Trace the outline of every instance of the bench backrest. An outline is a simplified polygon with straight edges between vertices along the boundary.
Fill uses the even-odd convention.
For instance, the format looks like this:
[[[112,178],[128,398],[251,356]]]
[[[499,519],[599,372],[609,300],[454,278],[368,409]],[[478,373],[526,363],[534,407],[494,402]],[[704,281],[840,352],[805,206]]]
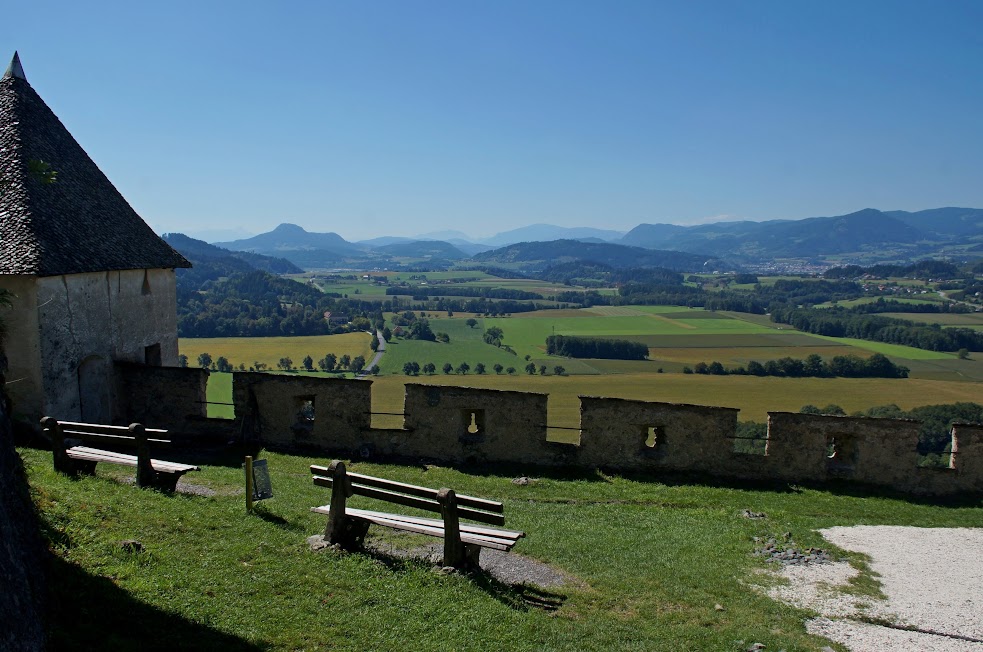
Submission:
[[[437,490],[383,479],[356,473],[347,472],[343,464],[336,461],[329,466],[310,465],[314,484],[333,489],[336,481],[341,482],[346,496],[359,495],[427,511],[442,513],[447,489]],[[455,495],[458,517],[482,523],[501,526],[505,523],[503,503],[462,495]]]
[[[56,420],[52,417],[46,417],[41,420],[42,427],[55,436],[102,442],[106,444],[134,445],[143,433],[148,443],[153,444],[170,444],[170,440],[160,438],[168,434],[168,430],[146,428],[140,424],[134,423],[128,427]]]

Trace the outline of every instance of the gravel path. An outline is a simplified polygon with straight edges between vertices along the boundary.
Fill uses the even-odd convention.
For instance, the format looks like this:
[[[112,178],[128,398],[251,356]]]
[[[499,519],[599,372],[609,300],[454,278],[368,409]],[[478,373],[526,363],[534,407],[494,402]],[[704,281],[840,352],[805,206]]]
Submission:
[[[869,555],[871,570],[877,574],[887,600],[853,596],[843,592],[844,586],[857,571],[844,562],[809,566],[785,566],[780,573],[789,580],[789,585],[770,589],[769,595],[794,605],[816,610],[825,616],[807,623],[808,631],[839,642],[854,652],[873,652],[892,649],[952,652],[983,652],[983,528],[917,528],[893,526],[833,527],[820,532],[837,547]],[[895,626],[876,625],[854,619],[885,621]]]

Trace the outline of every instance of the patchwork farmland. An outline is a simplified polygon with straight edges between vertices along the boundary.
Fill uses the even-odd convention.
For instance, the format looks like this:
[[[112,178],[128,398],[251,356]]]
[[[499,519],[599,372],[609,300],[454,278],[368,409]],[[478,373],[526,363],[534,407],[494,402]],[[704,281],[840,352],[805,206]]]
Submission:
[[[764,421],[769,410],[797,411],[801,406],[837,404],[850,412],[893,402],[905,409],[921,405],[979,400],[983,371],[983,360],[864,340],[825,337],[796,331],[791,326],[771,323],[766,316],[668,306],[602,306],[584,309],[548,310],[493,317],[426,312],[432,331],[448,335],[449,343],[392,338],[380,360],[380,374],[374,378],[374,412],[400,412],[404,385],[408,381],[549,393],[549,426],[575,428],[579,422],[579,395],[590,395],[736,407],[741,409],[741,421]],[[814,353],[827,360],[835,356],[855,355],[864,358],[879,352],[912,370],[908,379],[789,378],[684,374],[682,370],[701,362],[718,361],[728,368],[789,357],[801,360]],[[302,338],[225,338],[181,341],[181,349],[193,366],[200,351],[227,357],[235,366],[261,360],[273,368],[281,356],[289,356],[297,367],[306,354],[317,360],[327,353],[370,356],[368,333]],[[623,339],[644,343],[649,349],[648,361],[574,359],[546,355],[545,340],[550,334]],[[210,400],[227,403],[232,385],[216,373],[210,386]],[[404,366],[407,362],[436,366],[433,375],[406,376]],[[959,325],[978,322],[978,314],[932,316]],[[489,328],[502,329],[502,348],[484,343],[483,334]],[[377,416],[378,426],[398,425],[399,416]],[[213,406],[212,414],[225,416],[223,406]],[[456,372],[462,362],[471,367],[466,374]],[[530,363],[537,369],[531,376],[526,369]],[[449,375],[442,370],[447,363],[453,368]],[[485,373],[475,373],[479,362]],[[905,314],[906,318],[930,316]]]

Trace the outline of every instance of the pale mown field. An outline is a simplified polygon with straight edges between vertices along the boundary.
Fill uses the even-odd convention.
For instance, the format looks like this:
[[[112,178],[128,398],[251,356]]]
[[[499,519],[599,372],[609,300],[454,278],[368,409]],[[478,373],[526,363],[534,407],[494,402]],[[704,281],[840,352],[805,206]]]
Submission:
[[[248,338],[244,337],[216,338],[180,338],[179,343],[179,352],[187,356],[189,366],[197,366],[197,357],[205,351],[215,360],[224,355],[237,369],[241,362],[248,368],[257,362],[264,363],[271,369],[276,369],[277,362],[283,357],[290,357],[296,367],[300,367],[305,356],[310,355],[316,362],[330,352],[339,357],[346,354],[353,358],[361,354],[369,362],[373,353],[370,348],[371,336],[366,333],[349,333],[337,335],[289,337]]]
[[[905,409],[923,405],[969,401],[979,402],[983,396],[983,386],[977,383],[913,379],[801,379],[740,376],[716,376],[673,374],[625,374],[594,376],[542,376],[450,375],[437,374],[431,377],[386,376],[373,379],[373,412],[400,412],[402,408],[405,382],[501,389],[549,394],[548,423],[552,426],[575,427],[579,425],[579,395],[740,408],[739,420],[765,422],[769,411],[798,411],[803,405],[812,404],[821,407],[835,402],[849,413],[878,405],[894,403]],[[391,427],[399,425],[399,417],[380,417],[372,422],[377,426]]]

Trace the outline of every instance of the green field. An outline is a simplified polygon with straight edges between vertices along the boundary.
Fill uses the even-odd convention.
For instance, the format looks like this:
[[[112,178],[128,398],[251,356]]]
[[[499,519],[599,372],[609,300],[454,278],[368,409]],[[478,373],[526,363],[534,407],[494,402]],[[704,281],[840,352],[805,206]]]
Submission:
[[[388,345],[380,363],[382,373],[402,373],[403,365],[407,362],[417,362],[422,366],[431,361],[439,370],[446,362],[456,367],[463,362],[467,362],[472,368],[472,372],[478,361],[484,363],[491,374],[494,363],[498,363],[506,367],[514,367],[519,370],[528,363],[520,356],[513,355],[502,349],[486,344],[482,339],[484,331],[483,323],[489,321],[478,318],[478,326],[471,328],[467,326],[465,317],[460,315],[453,318],[430,319],[431,329],[435,332],[446,332],[450,338],[450,343],[432,342],[394,338]]]
[[[978,401],[983,380],[983,354],[974,354],[970,360],[957,360],[955,355],[856,339],[821,337],[772,324],[766,317],[725,312],[713,313],[670,306],[638,307],[632,306],[537,312],[514,317],[485,318],[466,314],[431,316],[432,331],[449,333],[450,343],[394,339],[380,361],[381,375],[374,380],[375,411],[400,412],[403,384],[407,381],[550,393],[550,425],[576,426],[579,419],[578,394],[738,407],[744,420],[763,420],[769,410],[798,410],[802,405],[838,403],[850,412],[892,402],[904,407],[959,401]],[[910,379],[798,379],[689,375],[680,373],[686,365],[716,361],[732,367],[786,357],[803,359],[814,352],[827,360],[839,354],[867,357],[877,351],[912,369]],[[272,368],[285,350],[297,365],[306,353],[318,358],[328,351],[371,357],[366,333],[344,337],[213,340],[181,340],[181,346],[193,363],[198,351],[207,350],[214,357],[225,355],[234,361],[268,360]],[[643,342],[650,348],[649,361],[581,360],[545,355],[545,338],[555,330],[557,334],[614,337]],[[213,374],[209,387],[209,401],[229,402],[232,388],[223,374]],[[514,347],[517,356],[483,342],[483,331],[494,324],[504,331],[503,343]],[[408,377],[402,374],[405,362],[434,363],[438,372],[433,376]],[[440,369],[449,362],[455,370],[464,361],[472,368],[467,375],[445,374]],[[547,367],[548,376],[529,376],[524,370],[529,361]],[[516,375],[495,375],[494,364],[516,368]],[[228,408],[212,405],[209,413],[214,416],[230,416]],[[376,425],[398,427],[399,417],[382,419]],[[552,374],[556,365],[564,367],[566,375],[560,378]],[[475,374],[477,363],[486,365],[486,375]],[[474,329],[467,326],[466,319],[474,316],[478,323]],[[974,315],[950,315],[969,319]]]
[[[819,308],[838,307],[849,308],[860,305],[875,303],[881,299],[894,301],[905,304],[922,305],[932,303],[936,304],[945,300],[934,293],[919,295],[921,298],[914,298],[899,296],[876,296],[819,304],[815,307]]]
[[[883,316],[892,318],[908,320],[916,322],[935,323],[948,326],[979,327],[983,327],[983,312],[975,312],[972,313],[883,313]]]

